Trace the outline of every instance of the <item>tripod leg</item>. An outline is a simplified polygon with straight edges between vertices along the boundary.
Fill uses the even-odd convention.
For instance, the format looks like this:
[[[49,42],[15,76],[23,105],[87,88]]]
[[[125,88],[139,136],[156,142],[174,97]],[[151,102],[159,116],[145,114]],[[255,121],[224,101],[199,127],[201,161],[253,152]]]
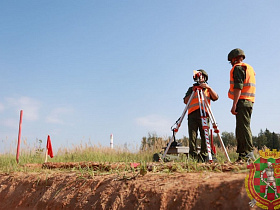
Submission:
[[[205,108],[206,110],[205,104],[204,95],[202,91],[202,89],[198,90],[197,91],[198,96],[200,111],[201,115],[202,129],[204,130],[204,134],[205,138],[207,151],[209,160],[210,162],[214,161],[212,159],[211,148],[209,134],[209,128],[207,120],[206,113]]]
[[[213,153],[216,154],[216,149],[214,145],[213,138],[213,129],[210,129],[210,134],[211,146]]]
[[[202,127],[204,131],[204,133],[206,144],[208,155],[209,161],[212,162],[212,157],[211,148],[209,134],[209,128],[208,124],[207,119],[206,117],[203,117],[201,118],[202,122]]]
[[[162,158],[163,160],[161,161],[164,161],[164,159],[170,147],[172,142],[175,140],[175,136],[178,131],[185,116],[187,111],[188,111],[190,103],[192,100],[194,96],[195,92],[196,91],[193,91],[190,97],[180,118],[179,117],[179,121],[174,124],[176,124],[176,128],[171,129],[173,132],[173,136],[169,142],[166,148]]]
[[[229,162],[231,162],[226,149],[220,134],[217,126],[217,133],[220,143],[221,144],[224,151],[226,157]]]
[[[213,114],[210,106],[206,100],[205,100],[205,104],[208,112],[209,114],[210,119],[212,123],[213,129],[214,127],[214,132],[217,133],[220,143],[224,151],[226,157],[229,162],[231,162],[226,149],[224,145],[223,141],[220,135],[219,129]],[[201,93],[204,95],[204,99],[206,97],[205,96],[203,92]]]

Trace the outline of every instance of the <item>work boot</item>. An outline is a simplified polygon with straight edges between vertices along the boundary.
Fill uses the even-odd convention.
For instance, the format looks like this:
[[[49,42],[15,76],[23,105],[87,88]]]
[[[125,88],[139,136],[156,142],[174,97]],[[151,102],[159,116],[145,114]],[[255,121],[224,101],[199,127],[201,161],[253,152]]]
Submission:
[[[239,163],[245,162],[245,157],[246,155],[242,153],[239,153],[238,159],[234,162]]]

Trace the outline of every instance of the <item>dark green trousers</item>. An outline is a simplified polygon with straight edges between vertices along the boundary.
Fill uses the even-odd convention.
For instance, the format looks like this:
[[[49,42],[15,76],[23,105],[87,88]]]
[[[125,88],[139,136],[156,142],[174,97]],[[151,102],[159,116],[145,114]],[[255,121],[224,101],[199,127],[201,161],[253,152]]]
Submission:
[[[242,155],[247,154],[252,151],[253,151],[253,146],[252,135],[250,125],[251,118],[252,112],[252,107],[250,107],[238,106],[236,112],[237,110],[236,121],[236,128],[235,132],[237,141],[237,150],[236,152]]]
[[[200,115],[192,116],[192,112],[188,117],[188,123],[189,141],[189,147],[190,151],[189,152],[192,157],[196,157],[197,153],[196,146],[197,143],[198,129],[200,134],[201,140],[201,153],[203,156],[207,156],[208,154],[206,145],[205,134],[203,129],[202,128],[202,124],[201,120]],[[209,121],[208,119],[208,123],[209,125]]]

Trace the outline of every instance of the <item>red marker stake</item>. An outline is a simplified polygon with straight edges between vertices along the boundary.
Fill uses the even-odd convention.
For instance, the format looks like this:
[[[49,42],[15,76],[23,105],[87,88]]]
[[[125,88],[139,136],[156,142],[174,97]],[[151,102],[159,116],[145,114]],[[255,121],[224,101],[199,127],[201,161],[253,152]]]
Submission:
[[[19,162],[19,157],[20,147],[21,135],[21,131],[22,121],[23,109],[22,111],[21,109],[20,114],[19,128],[18,139],[17,151],[16,160],[18,164]]]

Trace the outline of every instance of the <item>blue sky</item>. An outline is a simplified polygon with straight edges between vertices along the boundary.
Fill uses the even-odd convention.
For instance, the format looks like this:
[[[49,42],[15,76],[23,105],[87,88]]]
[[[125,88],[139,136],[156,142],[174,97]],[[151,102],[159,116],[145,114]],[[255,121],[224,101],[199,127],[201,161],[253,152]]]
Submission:
[[[70,147],[86,142],[97,145],[109,146],[111,132],[114,136],[114,144],[122,146],[126,143],[133,148],[140,145],[142,137],[154,132],[160,136],[172,136],[170,128],[181,115],[185,106],[182,99],[189,86],[193,85],[192,72],[197,69],[205,69],[209,75],[209,84],[220,96],[219,100],[212,104],[212,110],[221,131],[235,132],[235,118],[230,112],[232,101],[226,97],[229,86],[229,72],[231,67],[227,60],[227,55],[233,48],[242,48],[246,55],[245,61],[254,67],[256,72],[257,92],[252,119],[252,133],[257,136],[261,128],[279,133],[279,98],[277,92],[279,80],[280,18],[279,8],[280,4],[278,0],[268,1],[253,0],[241,1],[209,1],[205,0],[193,1],[170,1],[165,0],[141,1],[116,0],[100,1],[51,1],[30,0],[18,1],[0,1],[0,22],[1,26],[0,41],[0,148],[6,148],[17,140],[20,109],[23,111],[22,138],[31,145],[39,138],[46,142],[47,135],[51,136],[53,148]],[[187,119],[185,119],[177,137],[187,136]]]

